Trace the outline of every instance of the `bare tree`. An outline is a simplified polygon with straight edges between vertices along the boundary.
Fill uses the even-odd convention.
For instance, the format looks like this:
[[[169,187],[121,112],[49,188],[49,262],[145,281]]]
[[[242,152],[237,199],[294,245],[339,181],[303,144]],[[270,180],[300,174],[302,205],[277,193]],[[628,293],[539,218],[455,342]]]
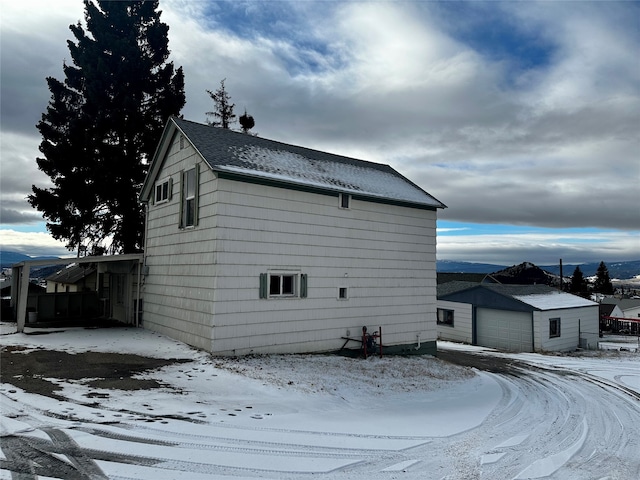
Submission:
[[[207,120],[207,123],[215,127],[221,127],[229,130],[231,124],[236,121],[236,116],[233,111],[235,104],[231,104],[231,99],[225,88],[225,84],[226,78],[220,81],[220,87],[214,92],[207,90],[206,91],[214,102],[215,110],[206,113],[206,115],[214,118],[211,121]]]

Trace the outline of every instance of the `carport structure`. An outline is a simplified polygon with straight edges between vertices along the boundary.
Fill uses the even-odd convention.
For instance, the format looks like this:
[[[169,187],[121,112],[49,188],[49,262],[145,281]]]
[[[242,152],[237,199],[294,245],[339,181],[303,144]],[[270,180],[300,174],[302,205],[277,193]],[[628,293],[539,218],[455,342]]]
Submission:
[[[579,348],[597,349],[599,331],[598,318],[598,304],[587,299],[544,285],[513,285],[461,282],[450,282],[438,286],[438,339],[459,341],[476,345],[521,352],[548,351],[570,351]]]
[[[140,322],[140,310],[139,306],[141,295],[143,254],[124,254],[126,255],[96,256],[73,258],[30,260],[18,262],[12,266],[11,307],[16,311],[17,332],[23,332],[26,323],[29,294],[29,285],[30,275],[32,267],[55,265],[65,266],[73,264],[89,264],[96,267],[99,274],[107,275],[108,280],[107,288],[112,294],[103,300],[109,303],[109,312],[114,319],[138,326]],[[50,293],[45,295],[62,295],[55,293]]]

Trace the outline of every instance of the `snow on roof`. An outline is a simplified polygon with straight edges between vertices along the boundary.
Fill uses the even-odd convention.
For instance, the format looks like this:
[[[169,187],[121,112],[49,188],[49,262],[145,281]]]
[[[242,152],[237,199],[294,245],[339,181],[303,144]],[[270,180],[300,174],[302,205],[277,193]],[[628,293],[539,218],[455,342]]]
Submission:
[[[362,196],[408,203],[435,208],[444,208],[445,205],[387,165],[365,161],[282,143],[262,138],[184,120],[172,117],[173,121],[214,171],[246,176],[279,182]]]
[[[571,294],[557,291],[539,294],[523,295],[513,295],[514,298],[534,307],[540,310],[549,310],[571,308],[593,306],[597,306],[597,303],[587,299]]]

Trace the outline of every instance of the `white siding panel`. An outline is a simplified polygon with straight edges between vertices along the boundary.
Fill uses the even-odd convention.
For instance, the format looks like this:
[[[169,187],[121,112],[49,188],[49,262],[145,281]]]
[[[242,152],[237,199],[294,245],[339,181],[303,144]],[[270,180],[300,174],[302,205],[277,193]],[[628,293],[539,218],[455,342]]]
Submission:
[[[364,325],[372,331],[382,326],[384,344],[416,343],[418,333],[423,342],[435,339],[435,212],[387,205],[353,201],[350,210],[339,209],[337,197],[220,180],[219,184],[226,194],[220,196],[218,231],[220,246],[218,258],[219,285],[230,285],[216,290],[214,350],[223,353],[241,353],[279,351],[300,352],[338,349],[344,342],[347,330],[357,336]],[[258,298],[258,274],[277,268],[297,270],[308,275],[308,298],[285,300],[278,299],[262,300]],[[348,286],[349,300],[337,300],[337,286]],[[240,277],[246,276],[253,279],[247,286]]]
[[[549,351],[572,351],[580,347],[580,337],[586,342],[585,348],[597,349],[599,337],[599,309],[597,305],[585,307],[534,312],[535,326],[536,350]],[[549,320],[553,318],[560,318],[560,337],[549,338]]]
[[[148,274],[145,278],[144,291],[144,326],[200,348],[210,350],[212,341],[215,260],[216,252],[214,231],[204,231],[197,228],[179,229],[181,172],[200,164],[200,219],[202,223],[202,212],[215,199],[216,179],[212,172],[201,162],[199,157],[191,147],[180,149],[177,134],[165,160],[160,178],[172,177],[173,183],[173,195],[169,202],[148,206],[146,247],[145,252]]]
[[[454,312],[454,325],[452,326],[437,324],[437,330],[438,339],[466,343],[470,344],[473,342],[472,327],[472,315],[473,307],[471,304],[437,300],[437,308],[451,310]]]

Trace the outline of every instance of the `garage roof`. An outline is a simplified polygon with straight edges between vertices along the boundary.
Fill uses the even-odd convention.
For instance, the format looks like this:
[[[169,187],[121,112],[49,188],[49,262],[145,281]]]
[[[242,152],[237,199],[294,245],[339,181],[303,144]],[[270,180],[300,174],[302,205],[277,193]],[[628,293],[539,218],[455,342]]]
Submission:
[[[596,302],[544,285],[515,285],[493,284],[480,284],[469,282],[452,282],[438,286],[438,299],[455,301],[474,304],[485,304],[481,299],[494,294],[526,304],[536,310],[551,310],[594,306],[598,306]]]

